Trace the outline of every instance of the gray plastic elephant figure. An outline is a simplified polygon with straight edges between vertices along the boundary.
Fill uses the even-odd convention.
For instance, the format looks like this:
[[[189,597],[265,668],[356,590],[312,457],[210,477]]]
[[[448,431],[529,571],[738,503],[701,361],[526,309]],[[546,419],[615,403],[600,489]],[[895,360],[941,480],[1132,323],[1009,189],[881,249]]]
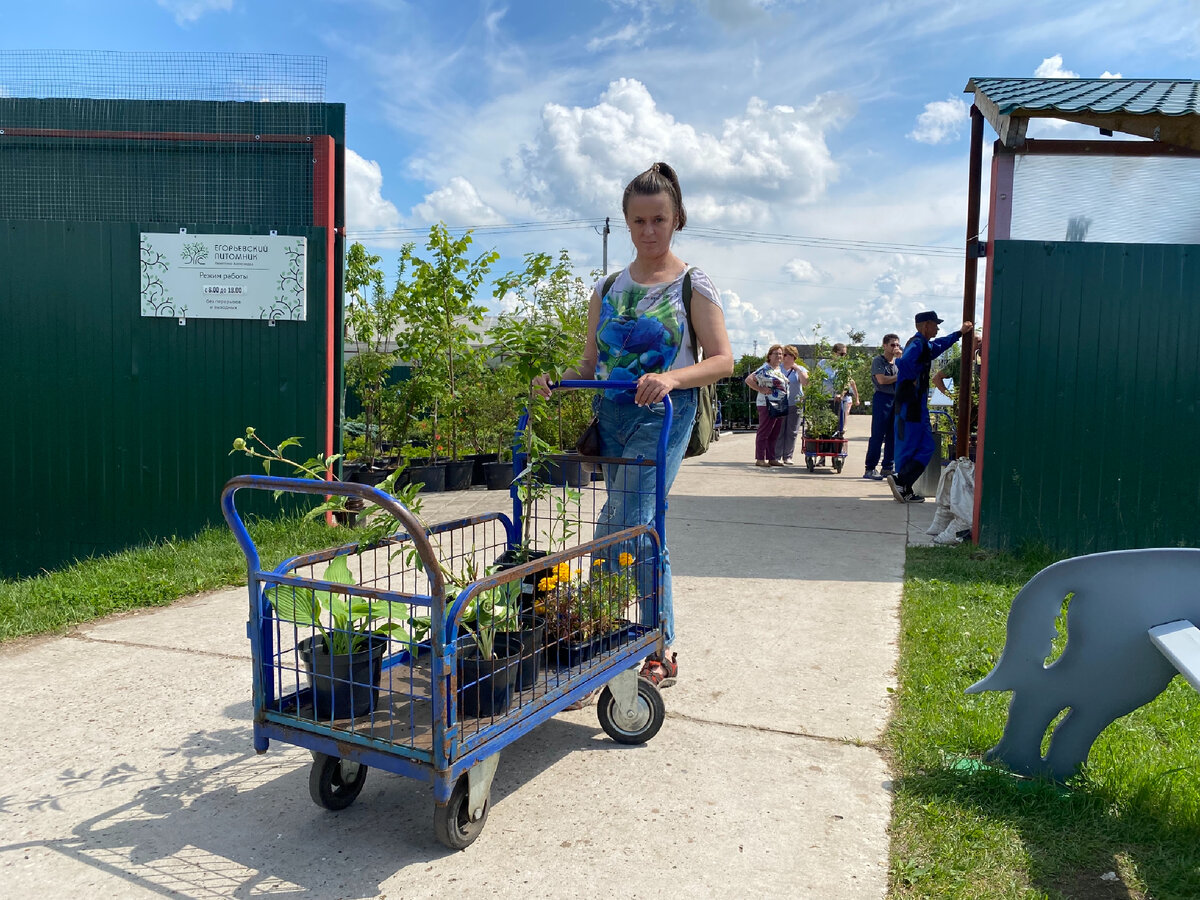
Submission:
[[[1006,646],[991,673],[967,689],[967,693],[1012,690],[1007,722],[1000,741],[984,758],[999,761],[1015,772],[1067,780],[1085,762],[1093,742],[1108,724],[1154,699],[1178,672],[1147,635],[1150,628],[1180,619],[1200,624],[1200,549],[1168,548],[1108,552],[1068,559],[1049,566],[1030,579],[1013,600],[1008,618]],[[1056,632],[1055,620],[1067,598],[1067,644],[1055,662],[1045,666]],[[1069,712],[1054,729],[1046,756],[1041,755],[1041,741],[1051,721],[1066,708]]]

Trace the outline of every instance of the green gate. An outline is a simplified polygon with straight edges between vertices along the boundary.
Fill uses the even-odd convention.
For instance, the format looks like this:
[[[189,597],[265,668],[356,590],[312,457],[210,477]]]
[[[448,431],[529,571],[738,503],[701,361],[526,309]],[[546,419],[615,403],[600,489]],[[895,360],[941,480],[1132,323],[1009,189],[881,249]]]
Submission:
[[[190,535],[219,518],[218,494],[226,479],[251,465],[244,456],[227,456],[231,440],[252,424],[273,439],[300,434],[306,452],[323,451],[328,428],[341,435],[334,398],[341,392],[341,246],[327,225],[341,226],[344,107],[333,104],[32,100],[0,98],[0,316],[8,350],[0,359],[0,380],[6,395],[0,469],[9,487],[9,514],[0,519],[0,576],[13,577],[153,539]],[[178,231],[197,234],[294,235],[307,238],[307,313],[305,321],[142,317],[140,301],[139,233]],[[327,314],[328,284],[334,284],[332,321]],[[268,497],[258,507],[274,509]]]
[[[1200,317],[1195,288],[1200,282],[1200,248],[1187,245],[996,241],[987,338],[987,366],[979,500],[980,544],[1008,550],[1031,542],[1072,554],[1141,547],[1200,546],[1200,482],[1192,459],[1200,445],[1200,369],[1195,360]]]

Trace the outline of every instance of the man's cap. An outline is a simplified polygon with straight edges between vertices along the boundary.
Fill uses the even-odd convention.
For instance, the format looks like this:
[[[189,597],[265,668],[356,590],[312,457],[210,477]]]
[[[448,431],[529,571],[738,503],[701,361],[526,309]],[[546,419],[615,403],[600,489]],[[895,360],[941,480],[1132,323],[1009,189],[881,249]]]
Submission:
[[[931,321],[940,324],[945,320],[938,317],[934,310],[919,312],[915,317],[915,323],[918,324]]]

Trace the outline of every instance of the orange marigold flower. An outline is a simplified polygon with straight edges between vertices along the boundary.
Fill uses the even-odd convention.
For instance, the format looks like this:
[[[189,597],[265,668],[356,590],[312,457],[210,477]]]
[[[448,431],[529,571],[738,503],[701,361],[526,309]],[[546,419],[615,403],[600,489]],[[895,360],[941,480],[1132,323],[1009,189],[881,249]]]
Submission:
[[[632,565],[635,561],[635,557],[627,552],[623,552],[619,556],[618,560],[620,565],[624,567]]]

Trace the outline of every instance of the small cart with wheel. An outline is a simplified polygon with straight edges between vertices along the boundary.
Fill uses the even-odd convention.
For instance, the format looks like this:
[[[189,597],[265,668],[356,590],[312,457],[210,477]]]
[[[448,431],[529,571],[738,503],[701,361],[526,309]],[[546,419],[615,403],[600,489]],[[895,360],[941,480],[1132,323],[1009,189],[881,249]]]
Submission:
[[[654,737],[665,719],[659,688],[636,675],[639,662],[663,650],[662,565],[665,489],[663,468],[655,460],[562,456],[558,466],[530,465],[520,452],[514,454],[513,516],[492,512],[429,526],[397,499],[373,486],[245,474],[229,480],[222,493],[222,512],[247,560],[255,749],[265,753],[272,740],[308,748],[314,757],[309,784],[312,800],[330,810],[344,809],[357,799],[371,767],[428,782],[433,787],[435,836],[448,847],[461,850],[476,840],[488,818],[490,787],[502,748],[575,702],[598,690],[597,714],[603,730],[616,742],[638,745]],[[359,499],[378,515],[391,516],[388,527],[355,541],[353,531],[338,545],[266,568],[237,508],[236,495],[243,489]],[[648,466],[655,474],[655,523],[614,528],[606,502],[617,492],[628,492]],[[582,461],[604,465],[606,480],[573,487],[565,472]],[[671,413],[669,397],[657,459],[665,459]],[[619,388],[633,385],[589,382],[566,386]]]
[[[809,435],[806,428],[802,435],[804,455],[806,466],[809,472],[815,472],[819,466],[824,466],[827,458],[834,472],[841,474],[848,454],[848,440],[839,433],[836,437],[814,437]]]

